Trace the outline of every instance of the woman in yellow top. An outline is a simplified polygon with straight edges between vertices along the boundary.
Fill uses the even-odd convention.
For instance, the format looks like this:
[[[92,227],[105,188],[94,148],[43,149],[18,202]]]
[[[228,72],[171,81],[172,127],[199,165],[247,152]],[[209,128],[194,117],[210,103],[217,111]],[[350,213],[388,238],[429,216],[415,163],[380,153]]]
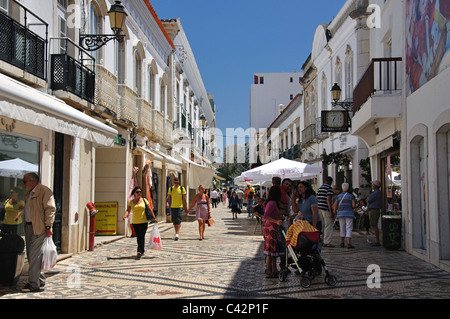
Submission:
[[[147,231],[148,223],[145,212],[145,204],[148,205],[148,201],[142,197],[142,191],[141,187],[137,186],[132,191],[131,195],[134,195],[134,198],[129,203],[126,211],[123,218],[125,220],[132,211],[132,224],[136,234],[137,242],[137,259],[140,259],[144,253],[145,249],[145,236]],[[155,216],[153,215],[154,220],[157,223]]]
[[[5,216],[3,222],[3,231],[7,233],[20,235],[23,233],[22,228],[22,218],[21,216],[25,207],[24,201],[20,199],[21,192],[19,188],[15,187],[10,190],[10,198],[5,201]]]

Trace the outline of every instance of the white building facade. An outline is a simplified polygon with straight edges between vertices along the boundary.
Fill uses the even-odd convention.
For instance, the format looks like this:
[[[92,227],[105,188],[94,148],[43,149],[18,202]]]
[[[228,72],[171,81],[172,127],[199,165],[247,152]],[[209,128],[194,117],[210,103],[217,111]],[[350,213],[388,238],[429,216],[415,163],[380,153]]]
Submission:
[[[360,75],[354,93],[354,116],[352,122],[352,134],[360,136],[368,146],[372,170],[372,178],[381,180],[385,203],[390,198],[401,197],[402,231],[403,247],[410,253],[445,270],[450,272],[449,203],[450,176],[449,171],[449,131],[450,127],[449,106],[449,93],[444,81],[449,75],[450,37],[449,39],[450,4],[446,1],[390,1],[367,1],[364,5],[375,8],[377,13],[362,18],[361,39],[366,39],[368,56],[368,64]],[[392,182],[393,172],[401,173],[401,187],[395,187]],[[375,28],[367,29],[367,23],[371,24],[370,17],[378,18]]]
[[[123,30],[123,41],[112,40],[97,50],[91,51],[80,46],[79,36],[83,34],[112,34],[107,13],[114,1],[96,0],[86,2],[74,0],[42,1],[24,1],[6,0],[0,2],[1,36],[3,50],[0,55],[0,106],[1,128],[0,161],[13,159],[25,161],[33,165],[26,170],[34,170],[40,175],[42,183],[54,191],[57,208],[54,238],[60,252],[70,254],[88,249],[90,218],[85,204],[91,202],[116,208],[113,216],[103,234],[125,235],[127,227],[122,217],[127,207],[131,187],[136,184],[143,187],[145,195],[151,198],[159,219],[167,219],[165,204],[167,186],[173,176],[183,177],[190,168],[174,152],[174,131],[178,118],[179,97],[175,95],[179,83],[184,81],[180,76],[179,58],[173,41],[149,1],[122,1],[127,17]],[[24,171],[14,175],[1,174],[0,179],[2,200],[11,188],[17,186]],[[194,101],[204,97],[209,103],[201,104],[209,125],[215,121],[206,93],[195,92],[189,97]],[[194,80],[201,82],[201,77],[197,76]]]
[[[404,1],[405,32],[402,38],[405,50],[403,56],[404,64],[404,85],[402,111],[402,131],[401,150],[405,160],[402,155],[403,217],[405,229],[405,247],[408,252],[445,270],[450,272],[450,103],[450,94],[446,80],[450,75],[450,3],[446,1],[421,1],[418,6],[415,1]],[[423,57],[419,61],[416,57]]]
[[[290,73],[258,73],[254,74],[254,82],[251,86],[250,93],[250,127],[256,130],[267,128],[275,118],[279,115],[281,110],[285,108],[294,98],[298,94],[302,92],[302,88],[300,81],[302,74],[295,72]]]
[[[350,16],[356,9],[356,1],[347,1],[333,20],[328,24],[319,25],[316,30],[313,41],[311,54],[303,66],[304,105],[301,124],[302,136],[301,142],[302,152],[301,161],[322,165],[324,172],[321,180],[316,183],[320,186],[327,175],[333,177],[334,184],[339,190],[343,182],[348,182],[353,189],[360,189],[363,193],[367,183],[361,177],[359,164],[360,160],[367,157],[367,148],[359,138],[346,131],[331,133],[322,131],[322,111],[343,110],[340,106],[332,106],[333,99],[331,92],[332,87],[336,84],[342,89],[341,100],[348,102],[353,101],[353,91],[357,70],[358,60],[360,59],[356,28],[358,23]]]

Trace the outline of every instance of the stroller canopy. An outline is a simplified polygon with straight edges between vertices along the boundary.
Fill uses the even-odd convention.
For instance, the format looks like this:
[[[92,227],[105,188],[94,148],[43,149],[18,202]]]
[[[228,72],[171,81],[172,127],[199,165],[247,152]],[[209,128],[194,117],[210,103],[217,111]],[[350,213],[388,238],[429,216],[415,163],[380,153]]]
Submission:
[[[304,220],[301,220],[297,222],[290,226],[286,234],[286,244],[293,246],[291,247],[295,247],[297,246],[298,236],[301,234],[305,235],[308,239],[316,243],[319,239],[319,231],[311,225],[308,221]]]

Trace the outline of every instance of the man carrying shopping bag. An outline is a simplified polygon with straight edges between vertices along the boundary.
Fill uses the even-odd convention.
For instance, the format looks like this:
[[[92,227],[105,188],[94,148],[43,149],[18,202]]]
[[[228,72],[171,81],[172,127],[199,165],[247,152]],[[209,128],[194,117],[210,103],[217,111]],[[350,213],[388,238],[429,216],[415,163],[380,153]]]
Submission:
[[[52,226],[54,222],[56,209],[55,201],[53,196],[53,192],[46,186],[40,184],[38,175],[34,173],[29,173],[24,175],[23,182],[26,190],[24,215],[25,225],[25,234],[27,257],[29,265],[29,281],[22,290],[24,292],[39,292],[45,284],[45,277],[41,270],[42,264],[42,258],[41,251],[45,238],[53,236]]]

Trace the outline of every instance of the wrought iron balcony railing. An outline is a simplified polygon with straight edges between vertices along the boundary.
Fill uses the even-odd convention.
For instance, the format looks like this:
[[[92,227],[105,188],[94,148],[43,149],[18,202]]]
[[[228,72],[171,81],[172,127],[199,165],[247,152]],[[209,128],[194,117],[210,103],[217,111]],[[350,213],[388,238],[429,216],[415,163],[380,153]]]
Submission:
[[[20,6],[24,16],[25,25],[24,26],[0,10],[0,59],[30,73],[46,81],[48,32],[48,24],[17,2],[13,2]],[[32,24],[26,25],[30,14],[37,23],[33,22],[32,25],[43,25],[45,28],[45,39],[30,30],[29,27]]]
[[[91,57],[87,60],[93,60],[95,59],[68,38],[53,38],[51,39],[65,42],[65,49],[60,53],[51,55],[50,86],[53,91],[60,90],[69,92],[91,103],[94,103],[95,93],[95,72],[85,65],[84,66],[85,56]],[[76,52],[78,52],[79,59],[74,58],[72,55],[77,56]],[[69,49],[72,45],[76,48]]]

